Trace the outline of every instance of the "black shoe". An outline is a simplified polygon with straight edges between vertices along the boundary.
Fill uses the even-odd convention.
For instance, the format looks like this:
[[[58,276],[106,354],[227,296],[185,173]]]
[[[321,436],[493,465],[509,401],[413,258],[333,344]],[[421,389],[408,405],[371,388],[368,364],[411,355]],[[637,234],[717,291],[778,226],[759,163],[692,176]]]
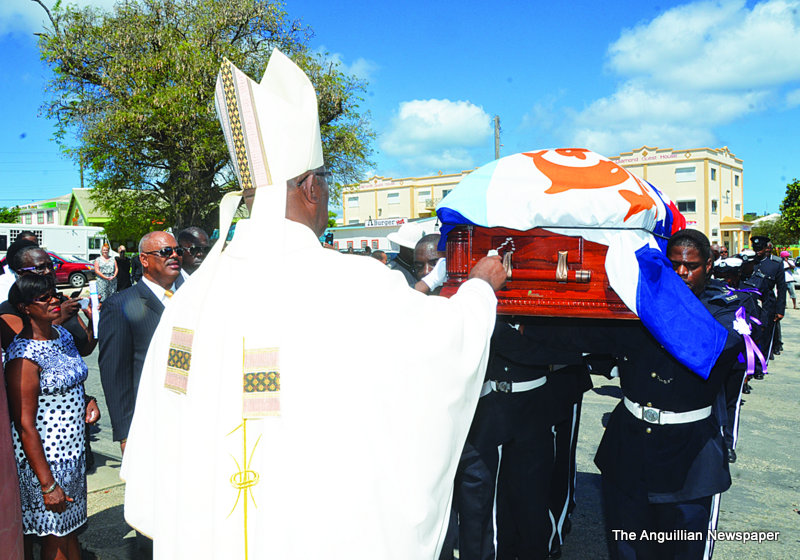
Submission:
[[[755,373],[753,376],[754,379],[759,380],[763,380],[764,378],[764,373]]]
[[[562,531],[565,536],[569,534],[571,531],[572,526],[571,525],[571,520],[568,518],[566,518],[563,524],[563,526]]]
[[[549,558],[557,559],[561,558],[562,554],[561,544],[556,541],[553,544],[550,549]]]
[[[751,388],[748,383],[743,386],[742,393],[745,394],[750,394],[751,392]]]
[[[737,456],[735,451],[736,450],[728,448],[728,462],[732,464],[736,462],[737,458]]]
[[[775,356],[777,356],[781,354],[781,350],[776,350],[778,351],[774,351],[773,354]]]

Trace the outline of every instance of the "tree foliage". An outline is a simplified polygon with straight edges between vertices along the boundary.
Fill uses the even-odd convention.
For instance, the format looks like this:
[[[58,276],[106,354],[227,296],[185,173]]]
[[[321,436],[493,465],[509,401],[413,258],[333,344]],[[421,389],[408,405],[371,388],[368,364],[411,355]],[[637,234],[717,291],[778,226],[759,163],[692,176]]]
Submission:
[[[787,184],[785,197],[780,207],[781,215],[787,229],[794,239],[795,244],[800,236],[800,181],[796,177],[791,183]]]
[[[753,226],[750,237],[760,235],[769,237],[775,247],[787,247],[797,244],[798,240],[798,236],[792,232],[791,228],[785,218],[782,216],[773,220],[764,220]]]
[[[19,207],[0,207],[0,223],[16,223],[18,222],[20,210]]]
[[[326,163],[340,185],[356,181],[362,169],[370,163],[372,132],[359,105],[366,83],[342,72],[338,64],[326,62],[326,56],[309,52],[310,28],[290,18],[280,3],[266,0],[121,0],[111,12],[57,4],[49,14],[52,26],[39,36],[41,55],[53,71],[45,113],[58,122],[57,136],[65,145],[75,133],[78,145],[65,150],[84,165],[94,181],[94,201],[111,213],[124,217],[130,207],[121,201],[138,200],[145,215],[163,216],[169,226],[199,225],[214,229],[211,220],[221,195],[237,186],[230,169],[228,152],[214,111],[213,94],[217,72],[224,57],[259,81],[273,47],[278,47],[305,69],[318,91],[320,119]],[[151,191],[155,196],[124,199],[117,195],[122,188]],[[333,186],[332,200],[339,201],[339,190]],[[45,7],[43,0],[31,0]]]

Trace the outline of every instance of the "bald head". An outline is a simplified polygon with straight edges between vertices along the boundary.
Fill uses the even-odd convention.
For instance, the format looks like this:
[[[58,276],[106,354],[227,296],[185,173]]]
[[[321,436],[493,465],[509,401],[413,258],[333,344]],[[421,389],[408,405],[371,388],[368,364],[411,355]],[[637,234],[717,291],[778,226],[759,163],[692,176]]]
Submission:
[[[329,189],[327,182],[327,173],[324,166],[307,172],[287,181],[286,218],[308,226],[318,238],[323,234],[328,222],[328,211]]]
[[[142,265],[143,276],[166,289],[170,288],[180,273],[180,260],[176,250],[177,246],[175,238],[170,234],[161,230],[144,235],[139,243],[140,261]]]

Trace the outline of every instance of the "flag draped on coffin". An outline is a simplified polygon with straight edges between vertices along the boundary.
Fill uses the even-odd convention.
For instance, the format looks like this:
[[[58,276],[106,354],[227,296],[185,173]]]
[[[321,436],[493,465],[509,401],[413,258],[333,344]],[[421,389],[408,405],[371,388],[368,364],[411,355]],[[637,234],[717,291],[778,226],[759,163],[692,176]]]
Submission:
[[[605,266],[610,285],[662,345],[681,362],[703,378],[707,378],[725,343],[727,331],[714,319],[673,270],[665,255],[667,237],[685,227],[685,220],[672,201],[647,181],[641,179],[604,157],[585,149],[554,149],[518,153],[488,163],[466,176],[437,206],[443,243],[447,233],[455,226],[469,224],[485,227],[505,227],[524,231],[538,227],[563,235],[576,236],[608,246]]]

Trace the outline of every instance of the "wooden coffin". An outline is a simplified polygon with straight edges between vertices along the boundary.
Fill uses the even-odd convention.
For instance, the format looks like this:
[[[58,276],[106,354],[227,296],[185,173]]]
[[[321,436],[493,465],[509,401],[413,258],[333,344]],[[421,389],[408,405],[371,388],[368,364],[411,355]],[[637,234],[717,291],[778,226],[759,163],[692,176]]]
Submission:
[[[449,232],[446,244],[447,278],[440,295],[449,296],[455,293],[462,282],[466,281],[472,267],[491,250],[496,250],[503,259],[508,277],[505,287],[497,292],[499,314],[555,317],[637,319],[610,287],[605,270],[606,246],[575,237],[557,234],[538,228],[526,231],[503,228],[487,228],[475,226],[460,226]]]

